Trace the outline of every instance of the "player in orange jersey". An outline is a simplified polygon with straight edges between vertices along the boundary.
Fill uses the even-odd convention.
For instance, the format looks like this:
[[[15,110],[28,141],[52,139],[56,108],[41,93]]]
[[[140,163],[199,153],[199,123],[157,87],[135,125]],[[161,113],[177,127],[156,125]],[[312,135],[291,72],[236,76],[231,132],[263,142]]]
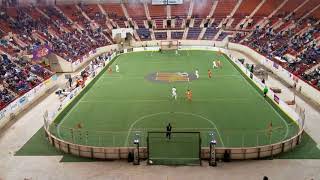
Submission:
[[[192,100],[192,92],[189,88],[186,93],[187,100],[191,102]]]
[[[112,74],[112,68],[110,66],[108,69],[108,73],[111,74]]]
[[[208,76],[211,80],[212,74],[212,72],[209,68],[208,72]]]

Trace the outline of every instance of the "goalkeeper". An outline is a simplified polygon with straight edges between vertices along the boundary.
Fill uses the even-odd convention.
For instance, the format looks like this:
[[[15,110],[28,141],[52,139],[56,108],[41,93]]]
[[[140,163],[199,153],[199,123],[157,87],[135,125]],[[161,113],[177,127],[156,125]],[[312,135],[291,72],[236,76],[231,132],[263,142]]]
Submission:
[[[172,127],[170,123],[166,126],[166,139],[167,137],[170,141],[171,137],[171,133]]]

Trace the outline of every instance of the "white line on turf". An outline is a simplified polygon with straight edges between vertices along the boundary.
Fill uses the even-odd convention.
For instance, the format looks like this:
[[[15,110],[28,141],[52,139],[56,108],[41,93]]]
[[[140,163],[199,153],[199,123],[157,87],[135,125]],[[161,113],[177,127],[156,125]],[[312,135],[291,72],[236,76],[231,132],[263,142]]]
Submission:
[[[142,76],[138,76],[140,77],[125,77],[127,78],[119,77],[106,77],[100,78],[103,80],[120,79],[118,80],[142,80],[146,78]]]
[[[84,103],[102,103],[117,102],[130,103],[134,102],[137,103],[142,102],[140,103],[147,102],[166,102],[169,100],[167,99],[158,99],[160,100],[152,99],[132,99],[122,99],[124,100],[118,99],[112,100],[108,99],[110,100],[82,100],[79,102]],[[207,99],[194,99],[191,101],[196,102],[215,102],[220,101],[229,102],[233,102],[237,101],[240,102],[244,102],[250,100],[247,98],[214,98],[209,100]],[[188,87],[187,85],[186,88]]]
[[[232,77],[236,78],[240,78],[239,75],[215,75],[212,77],[216,77],[227,78]],[[240,76],[241,76],[241,75],[240,74]]]
[[[75,109],[78,109],[74,107],[78,106],[78,103],[79,105],[81,101],[79,99],[78,101],[68,112],[64,117],[59,123],[57,126],[57,133],[59,138],[61,138],[60,131],[60,127],[62,123],[63,125],[63,123]],[[84,94],[81,98],[81,99],[86,97],[89,93],[88,92]]]
[[[285,125],[286,127],[286,132],[282,140],[280,141],[284,141],[287,137],[289,133],[289,127],[287,121],[284,119],[283,118],[278,112],[278,111],[275,110],[270,103],[265,100],[264,97],[260,96],[262,95],[260,94],[254,89],[254,93],[255,91],[256,95],[257,93],[259,98],[264,100],[273,111],[278,115]],[[253,88],[249,83],[249,82],[246,81],[248,80],[245,80],[248,84],[249,85]]]
[[[129,137],[134,126],[134,125],[143,120],[147,118],[163,114],[169,114],[173,112],[159,112],[160,113],[155,113],[146,115],[139,118],[132,123],[129,128],[125,143],[125,147],[127,147],[129,142]],[[224,144],[219,131],[217,127],[214,122],[211,121],[207,118],[197,114],[192,113],[180,112],[174,112],[176,114],[180,114],[189,115],[193,116],[198,117],[205,120],[211,124],[217,133],[219,137],[221,143],[224,148]]]
[[[178,112],[174,112],[178,114],[190,115],[201,118],[205,120],[210,123],[210,124],[214,126],[214,128],[216,131],[219,137],[219,138],[221,141],[222,146],[224,147],[224,144],[219,131],[217,127],[214,122],[213,122],[209,119],[201,115],[192,113]]]
[[[263,99],[264,102],[269,105],[269,106],[280,118],[284,123],[286,127],[286,134],[285,134],[283,139],[282,140],[282,141],[286,139],[289,133],[289,127],[286,120],[284,119],[283,118],[272,106],[269,102],[264,99],[265,98],[260,95],[262,94],[260,94],[255,90],[257,89],[253,89],[253,91],[257,94],[260,99]],[[245,82],[249,87],[254,88],[245,78],[246,77],[244,77],[240,74],[241,79],[244,81],[245,81]],[[229,63],[230,63],[233,69],[238,72],[240,73],[231,63],[229,59],[228,62]]]
[[[114,76],[110,75],[112,76],[105,76],[98,78],[101,79],[121,79],[124,77],[120,76]]]

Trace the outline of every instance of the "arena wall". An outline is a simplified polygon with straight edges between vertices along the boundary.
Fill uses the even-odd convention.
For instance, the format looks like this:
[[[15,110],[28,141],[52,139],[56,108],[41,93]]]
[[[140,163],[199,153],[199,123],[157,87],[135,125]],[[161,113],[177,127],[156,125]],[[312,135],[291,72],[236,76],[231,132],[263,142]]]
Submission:
[[[28,92],[11,103],[6,107],[0,111],[0,130],[11,120],[15,119],[16,116],[23,111],[29,107],[36,101],[41,97],[47,93],[48,91],[56,86],[57,75],[53,75],[52,77],[46,80]]]
[[[222,147],[216,148],[217,158],[223,158],[226,152],[230,153],[230,158],[235,160],[258,159],[268,157],[272,157],[277,154],[291,150],[300,143],[303,132],[304,123],[296,113],[286,104],[280,99],[274,104],[284,111],[285,111],[288,116],[299,125],[300,129],[298,133],[289,139],[276,143],[264,146],[236,148]],[[54,113],[56,116],[51,119],[45,120],[45,129],[49,142],[55,147],[63,152],[83,157],[109,160],[114,159],[128,159],[128,153],[133,151],[135,147],[100,147],[80,145],[71,143],[58,138],[50,132],[50,122],[54,121],[55,117],[59,116],[59,112]],[[194,46],[182,46],[181,49],[188,50],[199,49],[216,51],[220,51],[228,55],[228,50],[212,46],[212,42],[206,41],[204,42],[199,42],[195,43],[189,42]],[[233,62],[248,79],[253,76],[252,81],[255,85],[261,89],[265,86],[245,68],[236,58],[230,58]],[[206,147],[201,148],[201,159],[208,159],[210,155],[210,150]],[[146,159],[148,154],[146,146],[139,149],[141,159]],[[131,51],[137,51],[154,50],[159,47],[140,48],[138,43],[134,45],[138,46]],[[156,45],[158,43],[154,41],[152,42],[140,42],[143,43],[147,43],[148,46]],[[271,91],[268,96],[271,100],[274,99],[275,94]],[[75,99],[73,94],[69,101],[71,101]],[[92,79],[87,81],[92,83]],[[78,91],[77,89],[77,94],[82,94]],[[65,103],[65,108],[68,104],[70,103]],[[128,52],[125,49],[123,53]]]
[[[230,160],[238,160],[259,159],[276,156],[281,153],[290,151],[296,147],[301,141],[303,131],[300,131],[297,135],[287,140],[277,143],[264,146],[251,147],[235,148],[227,148],[221,147],[215,148],[216,156],[219,159],[223,159],[226,152],[230,155]],[[111,160],[128,159],[128,153],[134,151],[135,147],[99,147],[79,145],[64,141],[54,136],[46,129],[46,134],[50,143],[57,149],[66,153],[81,157],[91,158],[96,159]],[[207,147],[201,147],[201,159],[209,159],[210,155],[210,149]],[[148,155],[147,147],[139,147],[139,159],[147,159]]]
[[[86,55],[83,58],[75,60],[72,62],[66,60],[55,54],[50,54],[48,58],[49,60],[50,66],[54,72],[63,73],[68,73],[77,71],[83,67],[83,65],[84,65],[97,56],[105,52],[110,52],[108,51],[114,50],[112,51],[118,50],[118,45],[116,44],[108,46],[102,47],[101,47],[91,51]]]
[[[228,43],[228,48],[232,50],[238,51],[246,54],[250,56],[256,60],[258,62],[263,65],[287,83],[293,87],[295,87],[297,91],[301,92],[304,96],[308,97],[310,100],[314,101],[319,104],[320,104],[320,91],[316,89],[307,83],[297,77],[291,73],[284,69],[279,65],[270,60],[269,60],[264,56],[260,54],[252,49],[246,46],[234,43]]]

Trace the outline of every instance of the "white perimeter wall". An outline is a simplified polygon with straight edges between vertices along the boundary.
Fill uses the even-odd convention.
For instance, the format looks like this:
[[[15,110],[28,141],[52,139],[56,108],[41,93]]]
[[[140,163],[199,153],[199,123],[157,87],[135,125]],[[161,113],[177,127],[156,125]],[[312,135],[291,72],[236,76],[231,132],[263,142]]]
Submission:
[[[228,46],[229,49],[238,51],[246,54],[250,56],[256,60],[258,62],[263,65],[283,80],[292,86],[296,88],[297,91],[299,91],[305,96],[319,104],[320,104],[320,91],[316,89],[307,83],[297,77],[281,67],[282,66],[278,65],[264,56],[260,54],[252,49],[246,46],[234,43],[229,43]]]

